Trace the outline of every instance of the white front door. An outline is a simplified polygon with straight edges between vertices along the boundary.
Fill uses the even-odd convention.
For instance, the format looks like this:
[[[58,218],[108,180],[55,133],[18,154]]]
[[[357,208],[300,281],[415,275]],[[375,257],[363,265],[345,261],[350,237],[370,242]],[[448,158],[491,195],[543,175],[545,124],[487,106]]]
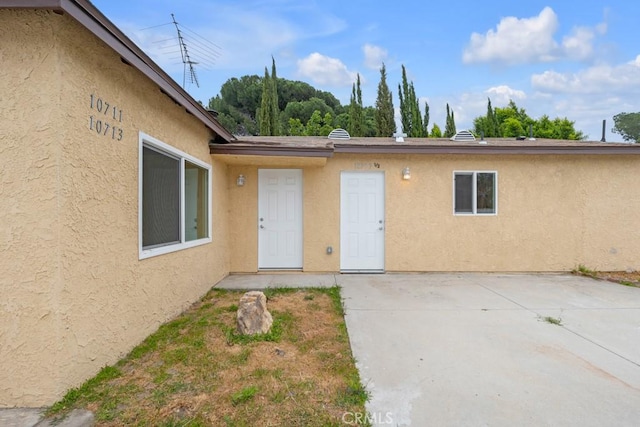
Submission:
[[[385,227],[384,210],[384,172],[341,172],[341,244],[340,248],[341,260],[341,271],[348,272],[384,272],[384,231]]]
[[[258,238],[259,242],[258,265],[259,269],[301,269],[303,265],[302,242],[302,169],[259,169],[258,174],[259,181],[258,208]]]

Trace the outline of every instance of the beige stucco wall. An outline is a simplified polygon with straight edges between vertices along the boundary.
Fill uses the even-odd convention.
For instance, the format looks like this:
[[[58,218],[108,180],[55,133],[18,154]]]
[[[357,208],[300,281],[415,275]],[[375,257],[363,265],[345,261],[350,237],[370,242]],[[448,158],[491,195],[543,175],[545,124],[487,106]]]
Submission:
[[[302,165],[304,189],[304,271],[340,271],[340,171],[384,171],[386,192],[385,267],[388,271],[568,271],[582,264],[598,270],[640,269],[640,242],[635,235],[637,224],[636,212],[640,211],[640,156],[533,156],[513,155],[491,156],[447,155],[345,155],[337,154],[323,167],[307,167]],[[255,272],[257,268],[257,165],[234,165],[229,166],[229,182],[241,173],[247,178],[245,187],[230,186],[230,204],[234,213],[230,220],[230,227],[237,234],[231,244],[231,272]],[[494,216],[457,216],[453,214],[453,171],[496,171],[498,175],[498,214]],[[411,168],[411,181],[402,181],[400,171],[407,166]],[[332,255],[325,254],[328,245],[335,249]]]
[[[0,121],[4,130],[0,135],[0,283],[2,294],[0,318],[0,406],[37,406],[50,404],[105,366],[119,359],[161,324],[182,311],[229,272],[227,221],[227,166],[210,158],[208,145],[210,130],[163,94],[138,71],[122,62],[118,55],[68,17],[49,12],[0,10],[0,61],[4,75],[0,82]],[[138,168],[139,130],[212,165],[213,211],[212,243],[139,261],[138,234]],[[90,106],[91,93],[122,110],[122,122],[112,119],[113,111],[101,118],[122,129],[123,137],[118,141],[118,134],[99,135],[89,129],[89,116],[101,114]]]

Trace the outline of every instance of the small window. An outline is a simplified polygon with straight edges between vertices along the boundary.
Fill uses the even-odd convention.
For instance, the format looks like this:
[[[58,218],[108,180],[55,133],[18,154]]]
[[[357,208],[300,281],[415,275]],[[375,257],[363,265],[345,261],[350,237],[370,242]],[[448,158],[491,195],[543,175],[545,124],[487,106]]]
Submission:
[[[497,172],[454,172],[454,213],[464,215],[489,215],[497,213]]]
[[[140,138],[140,187],[139,202],[140,258],[146,258],[210,242],[211,207],[210,185],[211,179],[210,166],[168,145],[141,133]]]

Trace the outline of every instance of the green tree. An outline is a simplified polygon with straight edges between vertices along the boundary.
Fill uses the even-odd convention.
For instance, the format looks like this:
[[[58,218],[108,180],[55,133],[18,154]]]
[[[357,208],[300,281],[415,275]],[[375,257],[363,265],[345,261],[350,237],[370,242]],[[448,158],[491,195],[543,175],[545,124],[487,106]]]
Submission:
[[[336,128],[347,129],[349,128],[349,115],[346,111],[337,115],[334,120],[334,124]]]
[[[306,129],[305,134],[308,136],[317,136],[321,134],[321,130],[323,123],[322,117],[319,111],[315,110],[306,125]]]
[[[544,115],[537,120],[530,117],[523,108],[519,108],[512,99],[505,108],[498,107],[492,108],[489,100],[486,115],[474,118],[474,132],[479,135],[482,130],[487,137],[495,136],[498,137],[511,137],[528,136],[531,128],[534,138],[566,139],[571,140],[581,140],[586,138],[583,132],[575,129],[575,122],[571,121],[566,118],[558,118],[550,119],[548,115]],[[495,128],[495,134],[492,133]]]
[[[269,74],[266,66],[262,83],[262,97],[260,109],[258,114],[259,118],[260,135],[265,136],[272,135],[272,126],[271,117],[272,102],[271,98],[272,94]]]
[[[507,117],[501,125],[501,133],[506,137],[517,137],[523,135],[524,131],[522,124],[517,118],[513,117]]]
[[[400,100],[400,109],[402,128],[402,132],[411,137],[422,137],[427,135],[428,133],[425,129],[420,109],[419,100],[415,92],[415,88],[413,82],[408,81],[405,68],[403,64],[402,69],[402,83],[398,85],[398,88]]]
[[[402,83],[398,85],[400,109],[402,132],[410,136],[411,130],[411,121],[412,113],[411,111],[412,105],[409,99],[407,99],[409,92],[409,84],[407,78],[405,65],[402,65]]]
[[[270,94],[270,99],[271,103],[270,110],[270,117],[271,135],[276,136],[280,134],[280,123],[279,119],[280,114],[280,110],[278,102],[278,81],[276,71],[276,67],[275,60],[272,55],[272,71],[270,81],[270,88],[269,86]]]
[[[640,140],[640,112],[630,113],[621,112],[613,117],[614,123],[615,124],[612,131],[621,135],[625,141],[630,141],[636,143]]]
[[[488,138],[500,136],[500,126],[497,117],[493,108],[492,107],[490,98],[488,98],[486,115],[483,117],[477,117],[474,121],[474,133],[477,135],[483,135]]]
[[[301,121],[297,118],[290,118],[288,123],[289,127],[288,135],[295,136],[301,136],[305,135],[306,131],[305,127]]]
[[[553,124],[555,131],[554,137],[557,139],[574,140],[582,140],[587,137],[580,131],[575,130],[574,124],[575,122],[569,120],[565,117],[566,118],[556,118],[553,120]]]
[[[319,132],[319,135],[324,136],[328,136],[330,132],[334,129],[333,124],[333,119],[331,113],[327,112],[324,116],[323,118],[322,125]]]
[[[424,137],[424,130],[421,112],[420,110],[419,101],[416,96],[414,86],[411,81],[409,91],[409,100],[411,104],[411,130],[409,136],[416,137]]]
[[[357,82],[353,84],[349,112],[350,119],[349,124],[349,134],[353,137],[359,137],[364,136],[364,120],[362,100],[362,95],[360,85],[360,77],[358,73],[357,78]]]
[[[425,101],[425,111],[423,121],[423,136],[428,137],[429,135],[429,131],[428,129],[430,118],[429,106],[427,101]]]
[[[446,105],[446,115],[447,113],[444,135],[444,137],[450,138],[456,134],[456,128],[454,114],[453,110],[451,110],[448,103]]]
[[[439,126],[435,123],[434,122],[430,136],[430,137],[435,138],[441,138],[442,136],[442,132]]]
[[[376,136],[383,137],[391,137],[396,131],[396,126],[394,117],[393,96],[387,84],[385,64],[383,62],[380,72],[380,81],[378,85],[377,96],[375,107],[375,120]]]
[[[377,134],[375,119],[376,109],[372,106],[368,106],[363,108],[363,137],[375,137]]]

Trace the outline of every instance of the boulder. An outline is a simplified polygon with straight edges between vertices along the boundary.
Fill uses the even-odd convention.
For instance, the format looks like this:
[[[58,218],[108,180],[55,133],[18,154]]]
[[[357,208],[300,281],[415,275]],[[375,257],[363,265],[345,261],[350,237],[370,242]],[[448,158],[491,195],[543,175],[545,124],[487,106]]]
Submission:
[[[267,309],[267,299],[263,292],[257,291],[251,291],[244,294],[240,300],[237,312],[237,329],[239,333],[246,335],[251,335],[261,333],[268,333],[273,322],[272,316]]]

